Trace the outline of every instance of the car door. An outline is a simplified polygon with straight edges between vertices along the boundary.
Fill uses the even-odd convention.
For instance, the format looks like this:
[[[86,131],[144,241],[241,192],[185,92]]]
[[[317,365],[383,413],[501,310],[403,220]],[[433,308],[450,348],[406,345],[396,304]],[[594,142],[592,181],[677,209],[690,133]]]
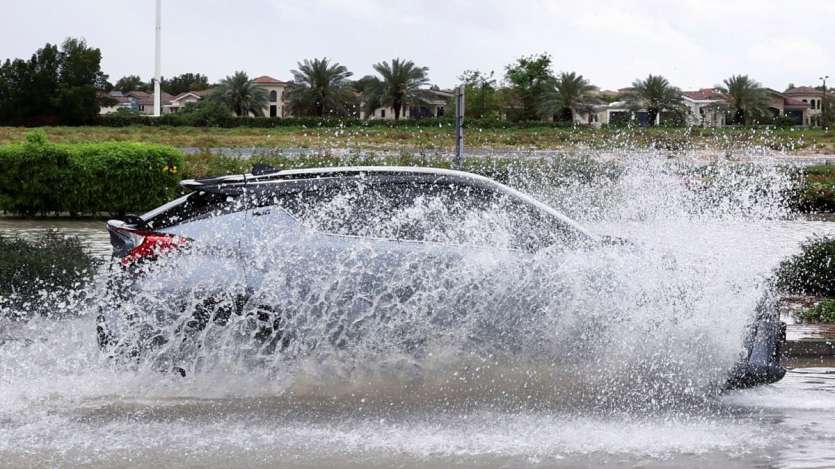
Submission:
[[[348,181],[343,184],[314,183],[306,190],[279,192],[268,198],[266,206],[249,211],[245,250],[251,258],[249,284],[253,289],[253,301],[281,311],[287,328],[295,330],[294,335],[316,338],[329,337],[332,343],[347,340],[382,318],[402,312],[417,293],[431,288],[431,271],[436,276],[454,266],[468,248],[425,238],[414,211],[415,192],[401,185],[386,184],[381,181]],[[401,223],[390,222],[399,215]]]

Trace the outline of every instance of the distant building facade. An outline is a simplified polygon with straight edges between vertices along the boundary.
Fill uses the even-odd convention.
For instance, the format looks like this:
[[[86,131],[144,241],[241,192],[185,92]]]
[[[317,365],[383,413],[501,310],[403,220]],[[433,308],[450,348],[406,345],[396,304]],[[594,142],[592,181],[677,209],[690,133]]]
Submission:
[[[400,119],[439,118],[445,116],[451,101],[454,96],[452,92],[440,90],[423,90],[421,99],[412,103],[408,103],[401,108]],[[369,113],[361,110],[360,115],[360,119],[379,120],[394,120],[395,117],[394,110],[391,106],[383,106],[375,109]]]
[[[686,107],[688,112],[685,118],[687,124],[706,127],[720,127],[726,125],[726,115],[728,106],[725,97],[720,90],[713,88],[706,88],[694,91],[686,91],[682,93],[682,102]]]
[[[802,126],[809,125],[811,108],[809,103],[772,89],[767,89],[769,100],[769,110],[774,118],[783,118],[795,125]]]
[[[804,120],[803,125],[808,126],[816,126],[821,125],[821,119],[823,107],[824,94],[822,90],[807,86],[801,86],[799,87],[792,87],[783,92],[785,96],[809,105],[808,109],[804,116]]]
[[[268,100],[263,112],[263,116],[267,117],[280,118],[289,117],[286,104],[287,95],[290,83],[282,81],[266,75],[262,75],[254,79],[253,82],[256,86],[266,92]]]

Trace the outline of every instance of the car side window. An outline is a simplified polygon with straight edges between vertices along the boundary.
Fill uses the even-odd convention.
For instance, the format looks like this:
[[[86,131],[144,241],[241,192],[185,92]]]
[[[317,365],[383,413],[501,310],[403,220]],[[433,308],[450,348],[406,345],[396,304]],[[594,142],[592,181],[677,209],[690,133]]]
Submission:
[[[311,190],[301,191],[283,195],[279,204],[309,229],[326,233],[370,238],[404,240],[534,251],[553,244],[566,242],[562,233],[566,230],[548,215],[536,208],[507,195],[478,186],[440,180],[436,181],[386,182],[369,183],[357,180]]]

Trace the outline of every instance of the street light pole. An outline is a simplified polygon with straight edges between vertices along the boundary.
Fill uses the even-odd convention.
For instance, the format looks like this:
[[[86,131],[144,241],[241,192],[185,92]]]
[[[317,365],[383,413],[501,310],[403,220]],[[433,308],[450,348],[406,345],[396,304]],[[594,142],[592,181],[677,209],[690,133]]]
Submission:
[[[455,123],[456,141],[455,154],[453,162],[453,168],[458,170],[462,169],[464,148],[463,126],[464,114],[464,85],[462,85],[457,88],[455,96],[456,100],[456,110]]]
[[[154,84],[154,116],[158,118],[161,114],[161,88],[160,84],[161,78],[161,0],[156,0],[156,12],[155,35],[155,61]]]
[[[826,76],[822,77],[822,88],[823,86],[822,95],[821,105],[822,123],[823,127],[826,128],[828,127],[828,118],[829,110],[826,99],[826,79],[830,76],[826,75]]]

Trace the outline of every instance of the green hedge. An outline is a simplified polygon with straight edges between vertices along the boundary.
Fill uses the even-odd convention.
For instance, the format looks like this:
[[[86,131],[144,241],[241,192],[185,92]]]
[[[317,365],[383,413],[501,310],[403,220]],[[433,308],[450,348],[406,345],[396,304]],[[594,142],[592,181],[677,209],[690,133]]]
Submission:
[[[814,322],[835,323],[835,299],[825,299],[813,307],[803,310],[799,313],[799,317],[805,321],[810,322]]]
[[[176,195],[183,161],[183,155],[174,148],[155,144],[129,143],[53,144],[47,142],[42,132],[28,134],[26,143],[0,146],[0,210],[26,216],[66,213],[74,215],[104,213],[119,215],[146,210],[162,204]]]
[[[802,244],[800,253],[787,259],[780,264],[775,273],[775,283],[779,290],[786,293],[811,295],[829,297],[835,297],[835,238],[825,237],[813,237]]]
[[[803,169],[803,184],[800,190],[800,208],[808,211],[827,212],[835,212],[835,165],[820,165],[810,166]]]

